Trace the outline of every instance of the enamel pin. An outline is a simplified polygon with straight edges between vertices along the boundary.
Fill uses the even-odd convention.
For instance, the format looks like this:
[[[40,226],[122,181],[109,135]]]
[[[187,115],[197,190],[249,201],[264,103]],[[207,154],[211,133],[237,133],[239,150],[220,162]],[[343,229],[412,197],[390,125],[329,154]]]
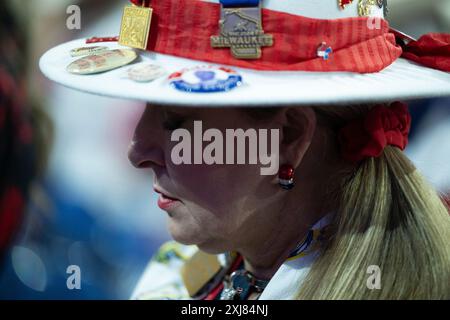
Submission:
[[[261,6],[238,8],[232,7],[226,8],[221,5],[221,17],[219,21],[220,35],[216,36],[211,36],[211,47],[218,48],[230,47],[233,57],[239,59],[259,59],[262,54],[261,47],[269,46],[273,46],[273,36],[265,34],[262,27],[261,10]]]

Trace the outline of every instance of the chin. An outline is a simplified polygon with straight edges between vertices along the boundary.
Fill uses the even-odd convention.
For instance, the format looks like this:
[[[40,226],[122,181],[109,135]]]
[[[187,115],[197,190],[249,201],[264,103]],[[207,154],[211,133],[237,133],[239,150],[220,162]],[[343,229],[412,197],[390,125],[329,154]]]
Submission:
[[[196,232],[190,232],[185,228],[181,226],[176,225],[175,226],[173,222],[169,224],[169,232],[172,238],[177,242],[184,245],[196,245],[200,242],[198,238],[198,233]]]
[[[171,235],[173,239],[174,240],[179,243],[185,245],[196,245],[196,241],[189,236],[185,234],[181,234],[174,232],[170,232]]]
[[[220,237],[221,236],[213,237],[207,235],[211,235],[211,233],[204,230],[198,226],[194,226],[187,221],[180,221],[176,219],[170,218],[169,222],[168,227],[169,232],[174,240],[179,243],[185,245],[195,245],[201,250],[207,253],[212,254],[217,254],[225,252],[231,250],[227,246],[227,241],[223,241]]]
[[[206,241],[201,242],[196,244],[200,250],[201,250],[209,254],[219,254],[231,251],[232,251],[236,248],[232,248],[232,245],[226,241],[222,239],[216,238],[212,239],[209,239]]]
[[[181,232],[176,232],[176,230],[170,229],[170,233],[173,239],[177,242],[184,245],[195,245],[201,250],[209,254],[219,254],[228,251],[224,243],[221,240],[220,242],[216,240],[208,239],[207,240],[198,238],[198,232],[192,233],[187,233],[185,229]]]

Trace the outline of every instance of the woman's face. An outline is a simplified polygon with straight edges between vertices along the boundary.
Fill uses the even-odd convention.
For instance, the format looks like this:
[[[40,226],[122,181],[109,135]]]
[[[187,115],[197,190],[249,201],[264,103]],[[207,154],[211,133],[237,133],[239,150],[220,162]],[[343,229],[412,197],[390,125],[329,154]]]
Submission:
[[[204,164],[175,164],[171,156],[172,150],[180,141],[171,141],[171,136],[175,129],[186,129],[190,134],[193,145],[195,140],[203,137],[194,135],[194,121],[202,121],[202,133],[211,128],[218,129],[222,134],[225,147],[226,129],[254,129],[280,129],[272,119],[256,120],[240,109],[212,109],[147,106],[138,124],[130,147],[129,158],[133,165],[139,168],[150,168],[154,173],[154,188],[160,194],[159,206],[168,213],[170,233],[176,241],[186,244],[195,244],[205,251],[218,252],[239,247],[241,242],[251,239],[258,231],[258,224],[265,223],[266,214],[279,206],[280,196],[282,192],[276,183],[276,175],[261,175],[260,168],[269,165],[249,164],[247,155],[245,164]],[[266,141],[270,144],[270,130]],[[211,142],[203,142],[203,149]],[[192,161],[194,158],[194,147],[192,147]],[[226,150],[223,150],[224,161],[226,156]],[[246,142],[246,151],[250,148]]]

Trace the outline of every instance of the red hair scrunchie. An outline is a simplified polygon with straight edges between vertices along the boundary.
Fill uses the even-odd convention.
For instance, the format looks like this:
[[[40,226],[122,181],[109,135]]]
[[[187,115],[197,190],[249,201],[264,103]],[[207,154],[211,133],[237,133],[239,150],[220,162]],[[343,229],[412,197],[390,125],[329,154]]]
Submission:
[[[408,136],[411,125],[411,117],[406,104],[399,102],[395,102],[388,107],[381,105],[372,108],[363,119],[357,119],[349,123],[340,130],[338,138],[341,146],[341,153],[343,158],[352,162],[358,162],[366,158],[373,157],[379,157],[387,145],[394,146],[404,150],[408,142]]]

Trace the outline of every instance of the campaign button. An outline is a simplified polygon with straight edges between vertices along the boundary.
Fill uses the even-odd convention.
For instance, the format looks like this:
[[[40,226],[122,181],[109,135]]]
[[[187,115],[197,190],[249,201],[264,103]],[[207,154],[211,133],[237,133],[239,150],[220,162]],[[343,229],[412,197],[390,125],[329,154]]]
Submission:
[[[142,65],[137,65],[128,69],[127,74],[128,74],[128,78],[134,81],[139,82],[149,82],[161,77],[165,75],[166,73],[165,69],[162,67],[158,65],[152,64],[140,64]]]
[[[242,83],[242,77],[235,71],[231,69],[223,67],[207,66],[200,66],[187,69],[177,72],[176,72],[169,76],[171,86],[180,91],[196,93],[203,93],[224,92],[229,91],[241,85]]]
[[[93,74],[99,73],[112,70],[121,67],[130,63],[134,61],[138,57],[137,53],[133,50],[125,49],[118,49],[114,50],[110,50],[93,55],[87,56],[77,60],[73,62],[67,67],[67,71],[74,74],[84,75]]]

